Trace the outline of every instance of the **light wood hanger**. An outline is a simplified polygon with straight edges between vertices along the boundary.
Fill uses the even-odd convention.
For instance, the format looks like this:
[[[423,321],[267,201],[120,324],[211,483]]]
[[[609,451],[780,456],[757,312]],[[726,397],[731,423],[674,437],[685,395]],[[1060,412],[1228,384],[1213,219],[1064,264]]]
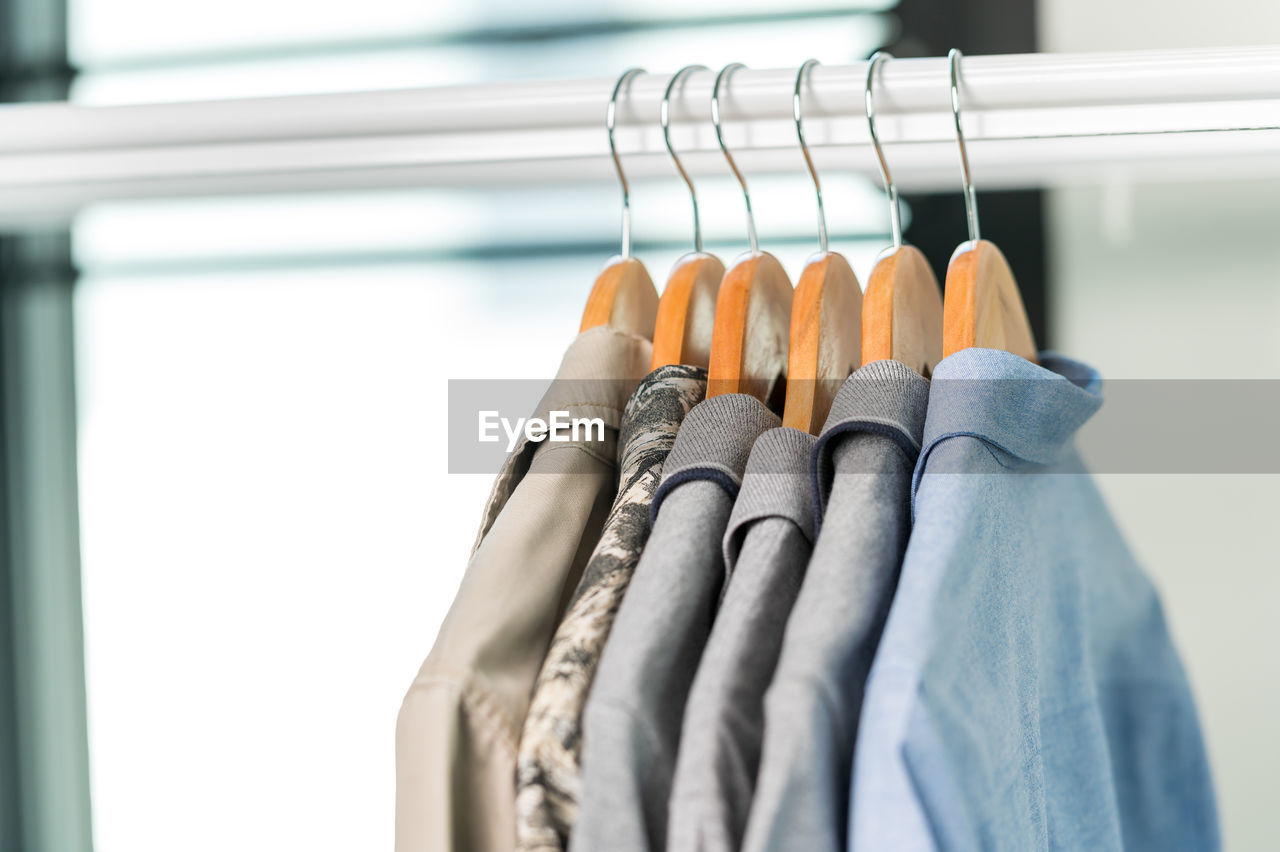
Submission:
[[[675,364],[709,367],[718,293],[725,274],[724,264],[714,255],[694,252],[678,261],[666,284],[657,308],[656,326],[654,330],[652,369]]]
[[[783,425],[814,434],[821,431],[835,396],[844,380],[859,366],[861,355],[861,327],[862,293],[859,283],[848,261],[840,254],[828,251],[828,237],[819,178],[803,135],[801,93],[805,78],[817,61],[810,59],[801,66],[796,78],[793,96],[793,112],[799,144],[814,183],[818,213],[820,253],[808,262],[796,287],[791,308],[786,395],[783,416]]]
[[[791,283],[780,263],[773,255],[759,251],[753,215],[746,181],[725,143],[720,122],[719,93],[722,83],[733,71],[746,67],[740,63],[733,63],[720,70],[713,86],[711,102],[712,120],[721,149],[742,188],[746,206],[750,255],[736,264],[724,277],[717,298],[708,376],[708,397],[731,393],[749,394],[767,404],[774,400],[786,376],[792,293]]]
[[[774,399],[780,380],[786,381],[792,286],[779,261],[771,254],[759,252],[737,263],[724,277],[717,299],[708,377],[707,397],[731,393],[750,394],[768,405]]]
[[[615,85],[606,114],[606,126],[610,150],[618,175],[622,191],[622,226],[621,255],[611,260],[597,278],[588,297],[580,326],[580,332],[603,325],[652,339],[654,331],[659,299],[651,278],[642,263],[631,255],[631,214],[628,185],[614,138],[617,99],[620,92],[634,77],[644,71],[633,67],[622,74]]]
[[[960,114],[959,86],[961,53],[953,48],[949,53],[950,95],[961,160],[969,234],[969,240],[958,247],[951,260],[947,271],[943,324],[943,346],[944,356],[972,347],[1006,350],[1036,363],[1036,350],[1034,338],[1015,277],[1004,256],[994,244],[980,238],[976,196],[971,179]]]
[[[862,307],[862,363],[890,359],[904,363],[925,377],[931,376],[933,368],[943,356],[943,301],[936,277],[924,255],[916,248],[903,243],[899,197],[876,131],[873,91],[877,66],[894,57],[884,52],[877,52],[870,59],[865,86],[865,107],[870,137],[879,163],[889,202],[893,247],[878,258],[870,276]]]
[[[697,197],[693,182],[677,156],[670,135],[670,99],[672,92],[686,74],[699,70],[708,70],[704,65],[691,65],[680,69],[671,78],[661,103],[660,120],[667,149],[677,170],[688,186],[692,204],[694,229],[694,252],[681,258],[671,272],[658,305],[656,324],[653,334],[653,355],[651,368],[678,364],[709,367],[717,295],[726,269],[719,258],[704,252]]]
[[[651,338],[654,332],[659,300],[656,289],[644,265],[633,257],[624,256],[613,258],[597,278],[587,299],[579,331],[605,325],[615,329]]]
[[[869,278],[862,311],[862,363],[891,359],[905,364],[928,379],[943,356],[943,300],[936,276],[922,252],[914,246],[902,245],[891,249],[877,259]]]

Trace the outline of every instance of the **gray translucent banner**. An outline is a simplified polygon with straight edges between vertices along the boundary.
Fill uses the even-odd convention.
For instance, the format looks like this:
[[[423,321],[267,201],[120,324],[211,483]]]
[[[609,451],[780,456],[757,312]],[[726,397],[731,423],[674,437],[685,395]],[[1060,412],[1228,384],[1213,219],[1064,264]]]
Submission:
[[[1101,408],[1077,431],[1075,443],[1089,470],[1096,473],[1175,474],[1280,474],[1280,380],[1115,380],[1104,382]],[[525,436],[569,443],[574,441],[573,419],[586,420],[600,407],[565,405],[557,423],[540,430],[528,420],[537,413],[545,422],[554,419],[538,407],[542,399],[594,403],[627,398],[634,382],[576,381],[571,388],[546,380],[450,380],[448,398],[448,468],[451,473],[497,473],[507,455],[509,447]],[[1029,399],[1036,395],[1038,380],[948,381],[949,386],[965,385],[962,396],[970,400],[1018,400],[1023,393]],[[576,440],[603,446],[597,439],[600,425],[577,424]],[[616,412],[606,427],[606,442],[616,441],[619,416],[614,406],[603,406]],[[1018,421],[1017,404],[1001,416]]]

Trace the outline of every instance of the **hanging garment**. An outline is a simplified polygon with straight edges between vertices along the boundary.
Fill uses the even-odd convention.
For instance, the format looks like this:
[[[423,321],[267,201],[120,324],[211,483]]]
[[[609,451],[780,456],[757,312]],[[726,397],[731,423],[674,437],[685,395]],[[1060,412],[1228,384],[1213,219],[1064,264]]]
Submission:
[[[868,363],[847,379],[836,397],[813,455],[813,487],[818,535],[801,590],[787,621],[777,670],[765,698],[764,736],[760,767],[743,850],[790,850],[842,852],[846,847],[851,764],[864,686],[895,587],[910,528],[910,486],[924,425],[930,383],[905,364],[886,360]]]
[[[698,660],[706,641],[725,579],[721,542],[752,445],[761,433],[780,424],[778,418],[755,398],[737,393],[711,397],[693,408],[681,426],[651,507],[652,531],[606,644],[584,714],[581,797],[578,820],[570,839],[570,850],[624,852],[662,849],[665,842],[667,805],[685,703]]]
[[[600,327],[581,333],[567,350],[558,374],[535,415],[545,419],[550,411],[567,411],[571,417],[601,418],[607,427],[604,442],[590,432],[575,441],[521,442],[505,461],[484,514],[479,541],[435,643],[403,701],[397,724],[396,849],[400,852],[444,852],[448,850],[511,850],[515,844],[514,779],[517,744],[535,679],[562,609],[599,535],[615,493],[617,431],[627,399],[648,368],[652,348],[646,339]]]
[[[722,544],[728,583],[691,688],[683,720],[669,807],[668,851],[675,852],[736,852],[740,847],[755,784],[763,725],[763,696],[773,674],[787,617],[800,587],[812,546],[813,511],[809,483],[810,456],[816,437],[797,429],[783,427],[766,432],[755,441]]]
[[[1007,352],[968,348],[939,362],[931,385],[923,448],[913,482],[914,524],[898,587],[867,686],[855,753],[850,832],[855,850],[1007,849],[1210,850],[1219,847],[1215,806],[1196,711],[1156,593],[1130,554],[1072,444],[1075,432],[1100,407],[1100,379],[1085,366],[1046,354],[1038,366]]]
[[[581,717],[604,644],[650,531],[649,519],[650,503],[683,417],[705,396],[706,370],[699,367],[663,366],[649,374],[635,391],[624,412],[621,429],[620,485],[610,514],[540,671],[521,736],[517,768],[517,848],[523,850],[565,850],[576,817],[580,786]]]

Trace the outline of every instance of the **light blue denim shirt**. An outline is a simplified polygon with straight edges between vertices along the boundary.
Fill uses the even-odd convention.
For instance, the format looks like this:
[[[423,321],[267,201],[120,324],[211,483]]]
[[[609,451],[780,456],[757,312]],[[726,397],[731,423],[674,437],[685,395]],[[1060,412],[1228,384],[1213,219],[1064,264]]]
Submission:
[[[1215,802],[1196,710],[1154,588],[1135,562],[1073,446],[1073,435],[1101,404],[1099,376],[1086,366],[1047,354],[1039,366],[1005,352],[970,348],[942,360],[932,378],[922,451],[913,477],[913,527],[895,597],[869,678],[855,751],[849,837],[854,850],[1122,850],[1211,850],[1219,847]]]

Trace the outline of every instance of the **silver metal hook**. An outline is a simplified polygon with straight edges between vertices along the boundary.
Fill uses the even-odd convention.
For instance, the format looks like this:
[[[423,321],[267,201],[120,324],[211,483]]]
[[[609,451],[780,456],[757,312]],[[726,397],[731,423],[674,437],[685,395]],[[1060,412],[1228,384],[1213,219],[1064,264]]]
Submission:
[[[606,117],[606,126],[610,151],[616,168],[622,191],[622,220],[621,255],[624,259],[631,256],[631,213],[628,183],[623,170],[621,160],[616,145],[614,135],[617,100],[620,92],[632,78],[644,72],[643,68],[632,68],[623,72],[613,90],[608,106]]]
[[[726,65],[718,74],[712,89],[711,104],[712,120],[718,142],[732,171],[740,184],[743,192],[746,208],[749,243],[752,254],[759,254],[757,234],[746,180],[736,164],[725,142],[721,126],[719,104],[719,92],[722,84],[732,72],[747,67],[742,63],[733,63]]]
[[[672,77],[665,91],[660,107],[660,120],[666,147],[677,170],[688,186],[692,202],[695,252],[702,253],[703,244],[697,197],[693,181],[681,163],[671,142],[669,115],[671,94],[683,77],[692,71],[709,70],[706,65],[687,65],[678,70]]]
[[[793,95],[793,113],[799,145],[814,183],[817,202],[820,250],[825,255],[828,251],[828,236],[821,187],[818,174],[804,137],[802,125],[802,107],[801,92],[806,76],[814,66],[821,64],[815,59],[810,59],[803,63],[797,74]]]
[[[878,50],[869,60],[864,97],[865,101],[865,109],[871,141],[880,166],[882,176],[890,204],[891,226],[894,249],[900,248],[903,243],[900,203],[897,189],[891,178],[890,171],[876,129],[873,91],[876,68],[883,62],[894,58],[891,54]]]
[[[960,111],[960,64],[963,56],[960,51],[953,48],[948,53],[951,104],[960,154],[966,211],[970,241],[980,240],[980,232],[975,190],[972,182],[963,132]]]

